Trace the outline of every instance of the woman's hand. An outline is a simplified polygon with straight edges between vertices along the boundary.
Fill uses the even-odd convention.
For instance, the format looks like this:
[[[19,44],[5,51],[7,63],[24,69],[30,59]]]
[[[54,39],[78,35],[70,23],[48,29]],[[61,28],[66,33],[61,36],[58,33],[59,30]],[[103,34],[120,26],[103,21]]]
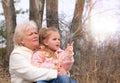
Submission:
[[[58,70],[58,76],[61,75],[66,75],[67,74],[66,70],[62,67],[59,67]]]

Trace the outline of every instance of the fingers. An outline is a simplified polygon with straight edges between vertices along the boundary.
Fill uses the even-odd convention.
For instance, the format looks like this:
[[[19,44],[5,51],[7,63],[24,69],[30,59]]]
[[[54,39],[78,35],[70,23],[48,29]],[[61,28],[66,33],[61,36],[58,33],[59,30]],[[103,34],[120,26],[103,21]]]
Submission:
[[[73,47],[74,42],[73,40],[71,44]]]
[[[70,42],[72,43],[68,43],[66,49],[65,50],[71,54],[73,51],[73,46],[74,42]]]
[[[73,46],[74,42],[73,40],[72,42],[67,44],[67,46]]]

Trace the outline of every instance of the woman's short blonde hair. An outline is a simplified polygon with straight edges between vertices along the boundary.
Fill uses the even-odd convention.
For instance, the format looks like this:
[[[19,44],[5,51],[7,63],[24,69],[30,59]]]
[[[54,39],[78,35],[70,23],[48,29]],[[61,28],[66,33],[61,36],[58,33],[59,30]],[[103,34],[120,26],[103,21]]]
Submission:
[[[14,45],[17,46],[15,45],[21,46],[21,44],[22,46],[21,41],[25,34],[24,33],[30,29],[35,29],[37,32],[38,28],[35,22],[31,20],[29,21],[27,21],[17,25],[15,29],[15,32],[13,38]]]

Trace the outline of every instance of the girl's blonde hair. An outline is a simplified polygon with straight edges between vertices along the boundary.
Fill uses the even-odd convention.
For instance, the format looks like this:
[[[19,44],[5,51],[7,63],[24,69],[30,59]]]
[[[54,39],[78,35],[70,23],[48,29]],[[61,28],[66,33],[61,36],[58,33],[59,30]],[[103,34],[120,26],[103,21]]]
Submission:
[[[43,40],[44,42],[44,40],[49,38],[49,37],[52,33],[53,32],[58,32],[59,33],[58,29],[54,27],[48,27],[50,28],[44,27],[40,29],[39,32],[39,37],[40,45],[39,50],[45,51],[49,53],[48,54],[46,57],[49,57],[47,58],[52,57],[55,59],[57,58],[55,52],[50,49],[45,45],[44,44]]]
[[[39,32],[39,38],[40,44],[44,44],[43,41],[43,40],[48,38],[52,32],[58,32],[59,33],[58,29],[54,27],[52,27],[46,28],[48,27],[44,27],[40,29]]]

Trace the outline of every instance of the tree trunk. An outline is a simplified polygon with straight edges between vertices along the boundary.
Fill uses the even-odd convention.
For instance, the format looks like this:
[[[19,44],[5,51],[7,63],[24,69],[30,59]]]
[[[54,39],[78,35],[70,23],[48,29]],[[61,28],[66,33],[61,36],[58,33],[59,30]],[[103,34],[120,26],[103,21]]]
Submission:
[[[46,0],[46,17],[47,23],[47,27],[51,27],[51,26],[55,27],[59,29],[58,15],[58,0]]]
[[[42,26],[43,15],[44,9],[44,0],[29,0],[30,2],[30,20],[34,20],[37,24],[38,28],[41,28]]]
[[[75,48],[74,50],[75,54],[74,59],[75,57],[75,65],[74,63],[73,68],[71,72],[74,77],[77,78],[78,82],[81,83],[97,83],[96,70],[96,52],[97,52],[95,44],[94,44],[92,39],[90,36],[89,38],[86,32],[84,32],[85,27],[84,29],[84,25],[82,21],[83,12],[84,8],[85,0],[77,0],[76,3],[74,14],[74,15],[71,25],[70,30],[73,35],[72,38],[74,42],[74,48]]]
[[[70,31],[71,29],[72,33],[76,32],[76,30],[77,32],[78,33],[80,32],[78,31],[77,30],[79,29],[81,32],[82,28],[82,18],[84,7],[85,0],[77,0],[76,3],[74,14],[72,21],[71,27]]]
[[[12,0],[2,0],[2,5],[4,10],[5,20],[6,24],[5,22],[6,30],[6,46],[7,44],[6,50],[6,54],[4,55],[4,59],[2,59],[6,62],[7,61],[8,63],[9,59],[9,56],[13,48],[13,40],[12,42],[15,27],[16,25],[16,17],[14,5],[14,1]],[[8,66],[8,65],[9,64],[5,65]]]
[[[80,38],[83,36],[83,28],[82,19],[84,7],[85,0],[76,0],[76,2],[74,14],[70,28],[70,32],[72,32],[69,34],[73,34],[70,36],[72,36],[72,40],[73,40],[75,44],[75,48],[78,49],[79,47]],[[79,50],[74,50],[77,51]]]

